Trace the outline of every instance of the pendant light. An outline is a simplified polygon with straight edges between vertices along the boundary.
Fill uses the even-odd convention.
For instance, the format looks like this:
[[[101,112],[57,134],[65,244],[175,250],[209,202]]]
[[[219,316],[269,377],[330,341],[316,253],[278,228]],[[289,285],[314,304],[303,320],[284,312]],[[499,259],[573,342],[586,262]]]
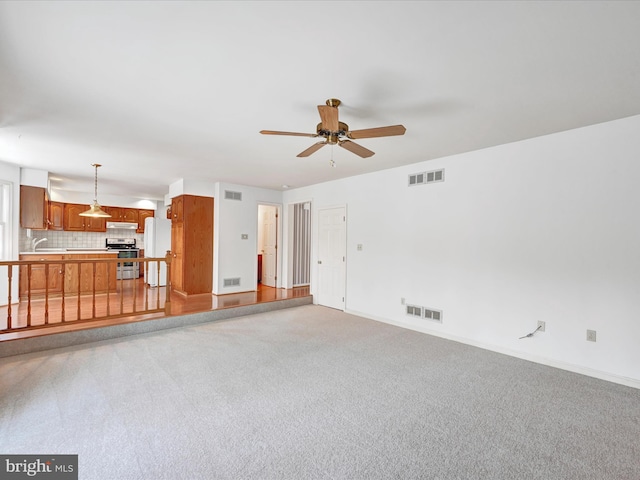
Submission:
[[[94,201],[92,206],[86,211],[79,214],[80,216],[91,217],[110,218],[111,215],[103,211],[101,207],[97,201],[97,171],[101,164],[92,164],[95,168],[94,193]]]

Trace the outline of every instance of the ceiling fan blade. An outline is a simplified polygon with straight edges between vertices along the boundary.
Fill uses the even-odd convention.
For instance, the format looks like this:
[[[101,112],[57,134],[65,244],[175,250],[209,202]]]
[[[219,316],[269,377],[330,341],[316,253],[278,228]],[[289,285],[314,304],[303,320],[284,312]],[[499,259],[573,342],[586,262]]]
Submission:
[[[276,135],[298,136],[311,137],[318,137],[318,134],[301,133],[291,132],[275,131],[265,130],[261,130],[260,132],[261,134]]]
[[[402,135],[406,132],[406,128],[402,125],[396,125],[392,126],[389,126],[358,130],[347,132],[347,137],[354,139],[369,138],[391,136]]]
[[[307,149],[297,155],[297,157],[305,157],[309,156],[327,144],[327,143],[328,142],[324,141],[323,142],[319,142],[313,145]]]
[[[349,140],[344,140],[339,142],[339,145],[349,151],[363,158],[367,158],[373,156],[374,152],[365,148],[360,145],[353,142]]]
[[[327,130],[331,132],[338,132],[339,128],[338,113],[338,108],[326,105],[319,105],[318,110],[320,114],[322,125],[323,130]]]

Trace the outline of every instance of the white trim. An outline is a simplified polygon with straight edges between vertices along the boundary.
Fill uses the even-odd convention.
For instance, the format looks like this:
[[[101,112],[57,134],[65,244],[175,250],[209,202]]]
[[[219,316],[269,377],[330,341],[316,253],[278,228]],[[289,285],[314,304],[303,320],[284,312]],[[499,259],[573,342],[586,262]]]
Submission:
[[[494,345],[475,341],[465,338],[441,332],[427,328],[422,328],[418,326],[403,322],[370,315],[361,312],[350,310],[345,310],[345,313],[392,325],[468,345],[503,354],[544,365],[588,376],[638,389],[640,389],[640,380],[621,376],[602,371],[576,365],[536,355],[528,354],[508,349]]]

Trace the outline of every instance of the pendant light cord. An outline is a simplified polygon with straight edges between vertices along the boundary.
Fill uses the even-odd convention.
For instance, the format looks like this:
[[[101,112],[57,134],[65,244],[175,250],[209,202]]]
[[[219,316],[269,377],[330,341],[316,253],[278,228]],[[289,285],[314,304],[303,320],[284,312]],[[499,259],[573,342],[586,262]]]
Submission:
[[[97,175],[98,167],[102,166],[100,165],[102,164],[93,164],[91,165],[95,167],[94,186],[94,203],[97,203]]]

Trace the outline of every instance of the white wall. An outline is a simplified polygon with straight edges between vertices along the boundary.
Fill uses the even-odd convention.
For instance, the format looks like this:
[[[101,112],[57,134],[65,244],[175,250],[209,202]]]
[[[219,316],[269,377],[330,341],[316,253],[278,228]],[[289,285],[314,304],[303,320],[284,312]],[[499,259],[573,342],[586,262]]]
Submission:
[[[640,187],[640,115],[625,119],[409,166],[285,192],[284,204],[312,199],[314,228],[318,209],[342,203],[348,205],[346,311],[545,363],[640,387],[640,323],[636,314],[640,309]],[[443,324],[407,317],[400,301],[443,310]],[[445,168],[445,182],[413,187],[406,186],[409,173]],[[538,319],[546,321],[546,331],[531,338],[517,339],[536,328]],[[597,342],[586,342],[586,329],[597,330]],[[317,264],[315,237],[312,264]],[[318,274],[313,267],[312,286]],[[356,251],[356,244],[363,244],[363,251]]]
[[[105,195],[98,193],[98,203],[102,206],[110,206],[128,208],[155,210],[158,202],[155,200],[146,200],[137,198],[112,195]],[[52,189],[50,192],[50,200],[58,202],[69,203],[85,204],[89,205],[93,203],[94,193],[59,190]]]
[[[20,173],[20,184],[25,185],[39,187],[44,188],[48,190],[49,186],[48,171],[44,170],[35,169],[27,168],[21,168]]]
[[[282,200],[282,192],[226,183],[217,183],[215,196],[214,233],[214,268],[213,289],[215,294],[225,294],[257,290],[257,267],[258,205],[262,203],[280,205]],[[232,200],[225,200],[224,195],[225,190],[229,190],[242,193],[242,201]],[[241,286],[233,287],[223,287],[223,278],[241,278]],[[243,234],[247,235],[248,239],[242,239]]]

